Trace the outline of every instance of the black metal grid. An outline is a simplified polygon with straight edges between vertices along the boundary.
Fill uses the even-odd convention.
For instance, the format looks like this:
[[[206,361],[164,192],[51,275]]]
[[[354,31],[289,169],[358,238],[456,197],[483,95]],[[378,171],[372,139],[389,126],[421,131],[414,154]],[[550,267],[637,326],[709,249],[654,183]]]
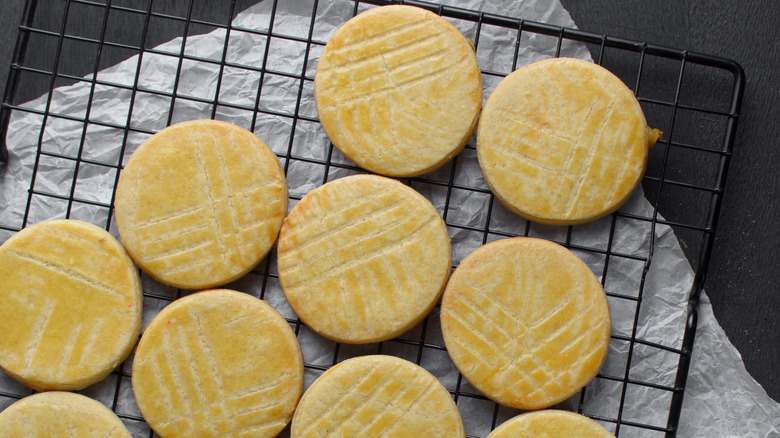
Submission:
[[[331,143],[324,158],[303,157],[295,153],[294,140],[297,124],[318,123],[316,117],[301,109],[302,95],[311,92],[313,78],[312,62],[326,42],[313,38],[320,2],[312,0],[308,35],[294,35],[276,30],[278,1],[272,1],[269,28],[261,31],[232,26],[232,18],[246,6],[236,0],[226,3],[221,17],[198,17],[199,1],[190,0],[175,7],[151,0],[27,0],[0,116],[2,163],[8,161],[5,139],[12,110],[42,117],[33,172],[22,223],[0,223],[0,241],[37,219],[32,212],[38,198],[62,204],[62,209],[51,216],[71,217],[75,206],[86,205],[102,212],[105,229],[111,229],[113,197],[105,203],[80,196],[76,189],[80,167],[93,166],[114,174],[114,186],[126,157],[125,148],[131,135],[151,135],[159,129],[133,125],[131,120],[136,96],[143,92],[171,100],[164,126],[174,122],[176,101],[187,100],[211,107],[210,117],[221,117],[221,109],[252,113],[247,128],[255,132],[263,115],[283,119],[291,126],[286,151],[276,151],[287,173],[294,162],[321,166],[323,183],[340,173],[361,171],[338,156]],[[601,373],[595,380],[619,387],[614,414],[590,414],[586,407],[587,389],[582,391],[575,409],[605,424],[619,436],[676,436],[696,324],[695,307],[705,279],[738,118],[744,81],[742,70],[735,62],[710,56],[541,23],[416,1],[399,2],[430,9],[456,23],[467,23],[479,57],[482,31],[489,27],[504,29],[514,42],[513,56],[482,70],[485,81],[496,81],[517,68],[518,48],[526,38],[544,39],[556,57],[567,44],[585,43],[596,62],[610,69],[633,89],[647,115],[649,124],[664,131],[664,136],[652,150],[643,187],[653,209],[649,216],[617,212],[610,216],[609,234],[598,248],[576,242],[577,227],[560,227],[555,240],[580,253],[602,257],[602,283],[606,280],[610,263],[636,263],[642,266],[637,275],[638,291],[608,291],[609,299],[633,302],[633,325],[627,334],[613,333],[612,340],[629,346],[623,373]],[[671,226],[682,243],[696,273],[688,307],[688,319],[680,345],[671,346],[642,339],[636,334],[646,276],[653,259],[656,226]],[[484,243],[495,238],[534,234],[528,221],[518,233],[491,229],[491,217],[501,208],[487,189],[463,186],[457,177],[460,155],[437,174],[402,180],[409,185],[447,192],[444,205],[439,207],[450,229],[473,233]],[[420,326],[398,339],[359,347],[334,344],[330,363],[305,363],[307,374],[314,377],[349,355],[390,352],[425,365],[424,354],[446,354],[443,344],[429,340],[430,322],[428,317]],[[139,61],[152,55],[174,56],[179,60],[172,92],[139,87],[140,67],[131,85],[102,81],[97,71],[130,55],[139,55]],[[187,36],[217,29],[227,31],[221,59],[203,58],[186,52],[186,38],[176,54],[152,48],[171,34],[164,26],[176,28],[174,35]],[[103,86],[121,88],[130,93],[127,122],[118,124],[89,118],[95,88]],[[220,74],[213,98],[183,96],[178,93],[183,63],[191,61],[212,64]],[[632,378],[634,351],[650,349],[675,358],[674,382],[659,382]],[[633,389],[642,387],[669,401],[667,424],[648,424],[637,418],[625,418]],[[249,70],[259,77],[253,104],[238,104],[223,100],[219,92],[224,71],[231,68]],[[648,224],[651,238],[647,253],[641,255],[620,253],[611,247],[614,232],[625,220]],[[43,147],[47,122],[56,119],[82,125],[82,137],[73,153],[51,152]],[[116,163],[88,157],[87,130],[97,125],[122,132],[122,145]],[[82,82],[90,85],[89,99],[84,116],[61,114],[51,107],[55,87]],[[265,39],[262,67],[252,67],[228,58],[230,34],[241,32]],[[73,166],[71,185],[58,193],[36,187],[35,181],[43,160],[59,159]],[[288,41],[303,45],[303,63],[299,73],[284,72],[266,64],[274,41]],[[459,406],[491,403],[492,418],[482,419],[486,426],[469,430],[493,429],[510,413],[469,388],[459,373],[452,394]],[[260,103],[266,76],[282,77],[295,87],[290,95],[292,111],[275,110]],[[487,204],[484,225],[461,224],[453,215],[451,205],[461,200],[456,194],[481,197]],[[107,385],[113,386],[113,400],[102,400],[116,411],[119,398],[129,386],[130,359],[109,377]],[[262,299],[276,281],[273,253],[250,274],[260,278]],[[112,35],[123,19],[137,22],[139,29],[132,41],[117,41]],[[86,14],[93,18],[93,32],[74,34],[69,24]],[[169,294],[145,293],[145,300],[164,304],[182,296],[178,289]],[[376,4],[399,3],[373,0],[350,3],[350,16]],[[0,391],[0,400],[7,404],[30,393],[23,391]],[[47,101],[43,110],[25,106],[24,102],[43,93]],[[54,48],[46,62],[35,61],[35,50],[47,45]],[[296,317],[287,317],[299,337],[311,335]],[[128,425],[144,423],[140,415],[117,412]],[[465,153],[473,152],[475,146],[468,144]]]

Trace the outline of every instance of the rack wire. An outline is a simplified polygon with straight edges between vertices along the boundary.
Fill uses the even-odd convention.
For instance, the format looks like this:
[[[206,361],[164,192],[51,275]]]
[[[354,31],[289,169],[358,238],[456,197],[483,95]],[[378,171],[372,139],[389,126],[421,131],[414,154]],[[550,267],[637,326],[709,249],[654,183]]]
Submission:
[[[314,37],[322,1],[300,1],[309,8],[308,28],[297,34],[284,29],[280,1],[265,1],[271,19],[264,30],[235,26],[232,19],[253,0],[165,2],[150,0],[27,0],[0,114],[0,164],[5,168],[13,161],[13,144],[5,145],[12,113],[31,114],[40,120],[34,164],[21,216],[0,221],[0,242],[27,225],[48,217],[75,217],[84,205],[93,212],[92,221],[112,231],[113,189],[135,138],[147,136],[177,120],[176,104],[185,101],[206,107],[206,116],[220,118],[231,112],[244,114],[244,126],[256,133],[265,118],[281,120],[288,130],[274,149],[289,174],[293,167],[316,169],[316,185],[345,173],[361,172],[327,142],[321,157],[302,155],[296,143],[296,127],[318,123],[316,116],[302,104],[313,85],[314,64],[326,41]],[[618,211],[607,219],[609,233],[599,245],[577,242],[578,226],[556,229],[557,241],[581,254],[600,257],[602,284],[617,263],[636,263],[637,291],[607,291],[611,301],[628,302],[630,327],[623,333],[613,333],[612,342],[627,347],[622,372],[604,371],[568,406],[600,422],[619,436],[676,436],[696,326],[696,305],[706,277],[740,109],[744,80],[740,65],[726,59],[537,22],[418,1],[348,1],[342,22],[366,8],[392,3],[403,3],[428,9],[467,29],[480,57],[480,39],[488,27],[504,32],[515,48],[507,58],[483,68],[483,79],[493,84],[516,68],[521,44],[531,38],[545,40],[552,56],[560,56],[571,43],[585,45],[596,62],[612,71],[634,90],[651,124],[665,132],[651,153],[642,189],[653,210],[646,215]],[[642,338],[637,330],[646,278],[653,262],[655,228],[670,226],[678,237],[695,272],[681,344],[672,346]],[[458,176],[466,160],[461,155],[436,174],[402,180],[408,184],[446,194],[440,209],[451,231],[469,233],[479,244],[497,238],[534,234],[534,225],[527,221],[517,231],[493,229],[491,217],[501,214],[501,207],[487,188],[464,185]],[[447,356],[442,342],[430,334],[436,330],[435,313],[419,326],[398,339],[361,347],[326,342],[329,360],[305,363],[308,381],[347,357],[369,353],[396,354],[427,367],[430,356]],[[468,386],[459,374],[447,371],[448,387],[461,410],[479,405],[481,415],[464,417],[469,437],[483,436],[514,413],[492,402]],[[86,389],[115,411],[136,436],[153,436],[140,415],[121,402],[130,390],[130,358],[96,389]],[[95,120],[90,113],[97,88],[113,86],[126,94],[129,106],[126,121]],[[216,93],[209,97],[181,94],[183,66],[190,61],[212,66],[217,75]],[[169,90],[157,90],[139,83],[142,61],[157,56],[174,57],[177,78]],[[626,254],[612,248],[613,235],[623,222],[641,222],[649,228],[650,242],[644,254]],[[651,351],[673,359],[672,379],[636,378],[632,373],[638,365],[636,351]],[[244,102],[236,103],[219,93],[228,71],[239,69],[257,76],[257,88]],[[144,93],[169,101],[159,126],[139,126],[132,121],[136,98]],[[665,423],[648,422],[629,414],[636,402],[631,397],[636,388],[644,389],[665,402]],[[60,113],[53,103],[57,87],[80,84],[89,88],[85,113],[78,115]],[[112,160],[91,157],[87,132],[95,128],[115,130],[121,137],[119,151]],[[262,39],[262,65],[248,65],[230,56],[232,36],[240,34]],[[225,32],[221,57],[203,57],[187,51],[187,37],[212,31]],[[54,151],[47,147],[47,131],[56,120],[77,125],[81,133],[69,150]],[[273,253],[251,273],[259,283],[258,297],[271,300],[278,286]],[[110,196],[98,200],[78,190],[84,169],[105,173]],[[131,84],[101,79],[100,70],[137,54],[138,62]],[[610,412],[589,410],[588,393],[593,384],[616,387]],[[272,62],[276,43],[297,45],[302,59],[294,73]],[[459,222],[455,204],[478,197],[486,213],[479,224]],[[62,171],[47,164],[54,159],[71,172],[70,185],[57,190],[36,184],[47,172]],[[281,110],[263,103],[264,87],[274,86],[271,77],[288,85],[288,100]],[[5,377],[0,380],[0,408],[32,392]],[[161,307],[182,295],[182,290],[145,293],[145,307]],[[286,316],[299,338],[315,336],[289,311]],[[177,36],[185,37],[175,51],[157,48],[159,44]],[[26,102],[43,94],[43,106],[29,106]],[[474,144],[468,144],[463,154],[474,154]],[[290,193],[293,203],[304,193]]]

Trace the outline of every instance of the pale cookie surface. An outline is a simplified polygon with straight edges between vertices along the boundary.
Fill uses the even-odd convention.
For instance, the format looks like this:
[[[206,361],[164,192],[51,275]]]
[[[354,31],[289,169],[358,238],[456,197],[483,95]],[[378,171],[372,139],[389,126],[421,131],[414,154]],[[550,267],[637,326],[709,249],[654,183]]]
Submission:
[[[38,390],[77,390],[103,379],[126,358],[135,344],[141,325],[143,296],[137,269],[118,241],[110,234],[97,226],[77,220],[50,220],[27,227],[15,234],[0,247],[0,319],[4,327],[0,331],[0,367],[25,385]]]
[[[442,333],[450,357],[466,379],[484,395],[503,405],[526,410],[545,408],[565,400],[595,378],[606,357],[610,336],[610,317],[606,296],[599,281],[585,263],[564,247],[542,239],[517,237],[496,241],[480,247],[464,259],[455,270],[443,294],[441,312]]]
[[[472,135],[482,103],[481,75],[473,47],[458,29],[438,15],[420,8],[394,5],[375,8],[361,13],[344,24],[328,42],[319,60],[315,77],[315,101],[322,126],[334,145],[357,165],[376,173],[396,177],[418,175],[438,168],[457,154]]]
[[[132,436],[119,418],[103,404],[83,395],[67,392],[52,391],[34,394],[16,402],[0,413],[0,438],[39,438],[66,437],[115,438],[131,438]]]
[[[200,437],[275,437],[291,419],[302,390],[303,360],[298,340],[285,319],[266,302],[240,292],[220,289],[196,293],[177,300],[163,309],[148,326],[137,348],[132,369],[132,387],[139,408],[148,424],[161,437],[195,436]]]
[[[230,282],[249,272],[271,250],[287,210],[287,184],[280,164],[274,153],[251,132],[229,123],[211,120],[197,120],[173,125],[150,137],[136,150],[123,170],[116,191],[116,217],[119,233],[129,253],[142,269],[161,282],[184,289],[205,289]]]
[[[553,438],[615,438],[615,436],[598,423],[584,416],[572,412],[557,410],[543,410],[519,415],[507,421],[488,435],[488,438],[536,438],[540,437]]]
[[[332,181],[310,192],[296,204],[283,224],[278,247],[278,271],[282,288],[291,306],[304,323],[320,334],[336,341],[351,343],[377,342],[395,337],[412,328],[430,312],[442,292],[451,268],[451,247],[446,225],[432,204],[413,189],[395,180],[374,175],[354,175]]]
[[[488,98],[480,119],[477,135],[477,153],[480,166],[488,185],[501,202],[511,210],[529,220],[556,225],[565,225],[587,222],[615,211],[627,200],[637,187],[644,173],[649,149],[657,140],[661,132],[648,128],[643,112],[633,93],[622,81],[607,70],[591,62],[568,58],[556,58],[537,62],[520,68],[503,79]]]
[[[393,356],[373,355],[348,359],[325,372],[307,389],[293,418],[291,432],[291,438],[342,437],[382,437],[386,438],[429,437],[465,437],[464,427],[457,407],[448,391],[434,376],[424,369],[408,361]]]

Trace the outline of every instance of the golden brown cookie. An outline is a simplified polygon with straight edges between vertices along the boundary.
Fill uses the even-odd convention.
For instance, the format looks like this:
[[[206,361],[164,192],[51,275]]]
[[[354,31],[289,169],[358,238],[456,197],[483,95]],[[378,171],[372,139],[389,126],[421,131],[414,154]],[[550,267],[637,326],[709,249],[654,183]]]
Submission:
[[[503,79],[488,98],[481,115],[477,135],[477,154],[481,170],[490,189],[507,208],[532,221],[556,225],[566,225],[588,222],[617,210],[631,195],[639,184],[645,170],[649,148],[657,141],[661,131],[648,128],[642,109],[633,93],[622,81],[607,70],[591,62],[569,58],[555,58],[537,62],[520,68]]]
[[[347,21],[328,42],[319,60],[315,77],[315,101],[321,124],[334,145],[357,165],[376,173],[395,177],[419,175],[436,169],[455,156],[464,146],[473,133],[482,102],[481,75],[473,47],[458,29],[436,14],[417,7],[394,5],[370,9]]]
[[[60,437],[131,438],[130,433],[119,418],[109,409],[99,402],[83,395],[68,392],[52,391],[34,394],[16,402],[0,413],[0,438],[39,437]]]
[[[544,410],[519,415],[507,421],[488,435],[488,438],[523,438],[527,437],[570,438],[614,438],[613,434],[596,422],[584,416],[572,412],[557,410]]]
[[[291,432],[291,438],[338,437],[383,437],[387,438],[428,437],[465,437],[464,427],[458,410],[450,394],[436,378],[423,368],[405,360],[393,356],[373,355],[349,359],[331,368],[319,377],[306,391],[293,418]]]
[[[142,269],[161,282],[185,289],[205,289],[230,282],[249,272],[271,250],[287,210],[287,187],[284,174],[276,155],[251,132],[232,124],[211,120],[197,120],[172,125],[149,138],[133,153],[118,182],[115,201],[117,226],[123,242],[131,256]]]
[[[278,245],[278,269],[281,285],[289,303],[303,322],[321,335],[340,342],[353,343],[377,342],[395,337],[412,328],[430,312],[442,292],[451,268],[451,247],[446,225],[433,205],[419,193],[398,181],[375,175],[354,175],[332,181],[310,192],[296,204],[283,224]]]
[[[443,294],[441,310],[442,333],[449,354],[457,368],[471,384],[486,396],[503,405],[526,410],[545,408],[565,400],[595,378],[606,357],[610,336],[610,316],[606,296],[599,281],[588,266],[567,249],[550,241],[535,238],[517,237],[496,241],[480,247],[465,258],[455,270]]]
[[[39,390],[78,390],[103,379],[125,359],[135,344],[140,330],[143,298],[138,270],[117,240],[110,234],[97,226],[77,220],[50,220],[26,227],[7,240],[0,248],[0,317],[3,327],[0,331],[0,368],[29,387]]]
[[[291,419],[302,390],[303,361],[299,342],[286,320],[266,302],[240,292],[221,289],[201,292],[176,300],[161,311],[146,329],[137,348],[132,369],[132,384],[136,402],[147,423],[161,437],[191,436],[204,437],[275,437]]]

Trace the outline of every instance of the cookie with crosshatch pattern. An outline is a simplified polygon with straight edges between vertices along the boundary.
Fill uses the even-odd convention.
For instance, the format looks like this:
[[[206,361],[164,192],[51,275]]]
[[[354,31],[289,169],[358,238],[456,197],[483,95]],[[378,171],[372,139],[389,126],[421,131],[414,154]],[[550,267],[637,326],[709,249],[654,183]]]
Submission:
[[[314,83],[315,102],[321,124],[334,145],[357,165],[372,172],[388,176],[404,177],[422,174],[440,167],[460,152],[473,133],[482,103],[481,75],[473,47],[460,31],[445,19],[422,8],[400,5],[392,5],[369,9],[349,20],[329,40],[318,62]]]
[[[383,355],[370,355],[345,360],[326,371],[307,389],[292,420],[291,438],[342,437],[449,437],[454,438],[465,437],[464,427],[457,406],[447,389],[431,374],[420,366],[398,357]]]
[[[286,320],[266,302],[244,293],[223,289],[199,292],[179,299],[164,308],[147,327],[137,347],[132,368],[132,386],[137,404],[147,423],[162,437],[188,436],[207,437],[275,437],[291,419],[302,390],[303,376],[303,358],[298,340]]]
[[[194,120],[169,126],[146,140],[133,154],[121,174],[116,190],[115,211],[118,231],[129,254],[144,271],[161,282],[185,289],[205,289],[228,283],[246,274],[265,257],[274,244],[287,209],[288,195],[286,180],[278,158],[263,142],[252,133],[236,125],[216,120]]]
[[[486,182],[494,194],[507,208],[529,220],[554,225],[570,225],[591,221],[617,210],[633,193],[644,174],[649,149],[658,139],[662,132],[648,127],[641,107],[633,93],[622,81],[606,69],[591,62],[570,58],[553,58],[533,63],[516,70],[501,81],[485,103],[477,130],[477,157]]]
[[[317,333],[336,341],[355,344],[383,341],[400,335],[416,325],[432,310],[443,290],[451,269],[451,246],[446,224],[430,201],[413,189],[396,180],[375,175],[364,174],[349,176],[331,181],[311,191],[298,202],[284,221],[278,244],[278,271],[281,287],[291,306],[304,323]]]
[[[86,222],[66,219],[45,221],[26,227],[7,240],[0,248],[0,319],[4,327],[0,331],[0,368],[29,387],[39,390],[78,390],[103,379],[125,359],[134,346],[141,327],[143,296],[137,269],[119,242],[104,229]]]
[[[508,420],[488,435],[488,438],[542,437],[589,438],[615,438],[615,436],[595,421],[582,415],[567,411],[550,409],[522,414]]]
[[[81,394],[57,391],[49,391],[31,395],[14,403],[0,413],[0,438],[37,437],[57,437],[66,435],[76,437],[131,438],[132,436],[119,418],[102,403]]]
[[[610,337],[610,315],[606,296],[600,283],[589,267],[570,251],[558,244],[538,238],[516,237],[492,242],[482,246],[464,258],[453,273],[442,297],[441,326],[446,348],[455,365],[469,382],[484,395],[501,404],[518,409],[532,410],[545,408],[565,400],[587,384],[595,377],[606,358]]]

